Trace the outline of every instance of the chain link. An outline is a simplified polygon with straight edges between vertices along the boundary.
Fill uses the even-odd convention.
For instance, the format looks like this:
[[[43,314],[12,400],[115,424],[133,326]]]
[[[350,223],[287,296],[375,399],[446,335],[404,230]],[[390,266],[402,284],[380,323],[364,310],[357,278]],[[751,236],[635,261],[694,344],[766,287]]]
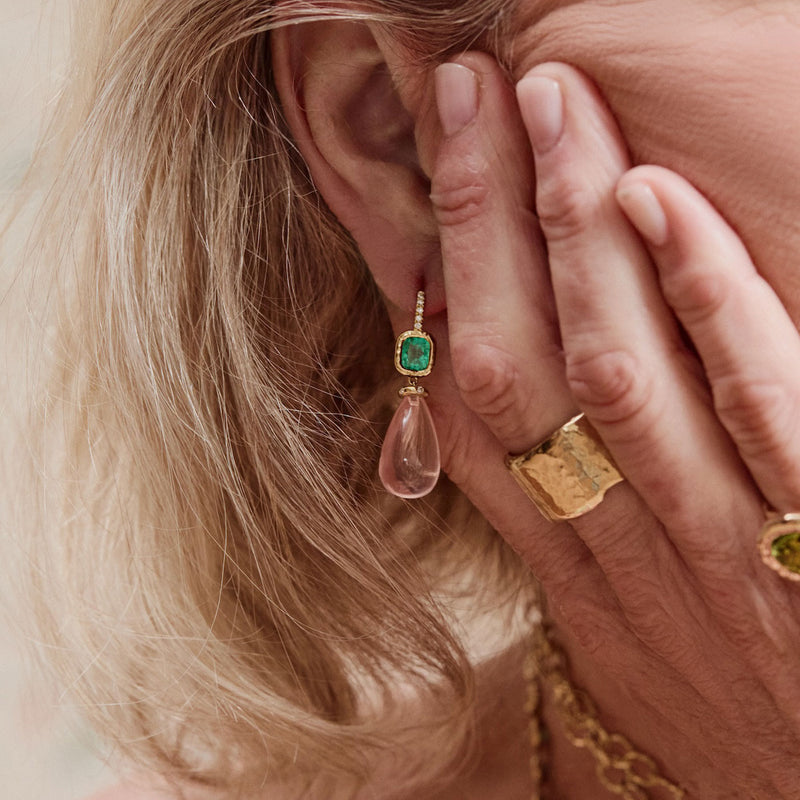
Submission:
[[[532,650],[527,654],[524,664],[523,670],[526,686],[526,695],[525,710],[528,716],[529,736],[530,746],[529,769],[531,778],[532,794],[531,800],[546,800],[545,789],[547,782],[547,758],[549,751],[547,737],[542,715],[542,694],[538,678],[538,671],[535,661],[535,655]]]
[[[636,749],[625,736],[607,731],[600,723],[595,705],[585,692],[573,686],[568,677],[568,668],[565,654],[551,636],[546,621],[541,621],[534,625],[532,647],[525,662],[524,671],[527,687],[526,709],[528,713],[531,745],[531,775],[534,787],[532,800],[546,800],[547,756],[546,740],[541,721],[542,687],[548,687],[563,723],[566,737],[574,746],[588,750],[595,758],[597,779],[610,792],[626,800],[654,800],[658,798],[681,800],[685,797],[685,791],[661,775],[654,760]]]

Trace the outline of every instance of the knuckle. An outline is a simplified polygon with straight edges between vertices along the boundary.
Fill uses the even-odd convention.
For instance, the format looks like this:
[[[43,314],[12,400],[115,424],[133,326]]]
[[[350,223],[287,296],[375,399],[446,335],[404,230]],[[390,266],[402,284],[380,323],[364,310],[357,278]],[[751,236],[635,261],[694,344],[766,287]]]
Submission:
[[[597,610],[590,598],[576,598],[568,604],[563,604],[560,610],[565,626],[569,628],[571,635],[576,643],[589,657],[599,661],[608,650],[608,642],[613,640],[620,633],[597,614]]]
[[[662,286],[667,303],[689,324],[701,323],[714,315],[721,309],[729,295],[730,284],[718,275],[698,272],[691,272],[662,279]]]
[[[466,170],[466,173],[437,173],[434,178],[430,197],[437,222],[441,227],[459,227],[472,222],[481,215],[487,204],[490,190],[479,170]]]
[[[567,585],[565,598],[559,605],[559,622],[570,631],[570,636],[580,650],[592,659],[596,664],[610,675],[618,675],[621,671],[619,653],[631,647],[630,640],[629,623],[621,615],[618,600],[612,605],[607,602],[599,605],[596,597],[578,596]],[[641,659],[643,655],[636,641],[637,649],[635,657]],[[611,650],[608,644],[615,641],[615,647]]]
[[[518,371],[510,355],[497,346],[483,342],[476,342],[470,338],[461,338],[451,343],[451,354],[454,377],[458,388],[466,404],[474,411],[482,416],[497,417],[509,413],[514,406],[518,376]]]
[[[650,373],[641,367],[638,360],[628,351],[610,350],[577,355],[567,354],[567,379],[571,392],[580,406],[589,411],[600,421],[606,424],[624,425],[644,416],[644,412],[650,405],[655,393]]]
[[[674,625],[670,624],[675,613],[665,596],[664,586],[674,581],[665,567],[653,569],[655,562],[644,562],[647,555],[637,548],[635,553],[629,546],[626,554],[621,546],[618,553],[607,556],[602,564],[603,570],[613,587],[617,605],[616,614],[621,616],[627,629],[622,636],[616,631],[615,641],[620,648],[633,647],[632,657],[644,660],[665,660],[674,664],[685,664],[695,657],[693,649],[686,640],[675,633]],[[569,625],[575,640],[614,676],[623,677],[624,670],[618,658],[609,659],[608,642],[608,631],[597,625],[599,617],[596,609],[592,612],[578,605],[570,609]]]
[[[715,408],[719,416],[743,453],[750,456],[762,456],[780,452],[785,448],[787,430],[793,427],[797,409],[795,398],[787,385],[775,380],[761,380],[745,379],[739,375],[716,381],[713,388]]]
[[[690,668],[697,658],[696,648],[689,637],[676,630],[674,623],[676,613],[670,588],[683,579],[665,565],[658,566],[658,561],[653,562],[655,569],[642,569],[641,558],[627,558],[622,568],[614,577],[615,590],[625,617],[636,636],[637,645],[643,645],[646,653],[683,669]]]
[[[696,645],[688,638],[680,634],[671,623],[676,614],[664,598],[663,584],[653,581],[647,586],[639,586],[628,600],[625,607],[625,614],[637,636],[637,640],[643,644],[649,652],[655,654],[659,660],[664,660],[683,669],[691,669],[698,659]]]
[[[539,187],[537,195],[537,212],[542,228],[549,242],[567,241],[578,237],[593,228],[600,209],[600,198],[592,186],[585,183],[577,183],[569,180],[543,181]]]

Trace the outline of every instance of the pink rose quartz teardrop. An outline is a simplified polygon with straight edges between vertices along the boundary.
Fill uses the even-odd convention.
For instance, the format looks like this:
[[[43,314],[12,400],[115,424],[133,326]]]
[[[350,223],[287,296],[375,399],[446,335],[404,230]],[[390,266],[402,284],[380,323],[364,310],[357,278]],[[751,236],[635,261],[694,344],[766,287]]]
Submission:
[[[437,482],[440,470],[440,457],[438,441],[431,416],[423,397],[411,395],[403,398],[389,426],[382,448],[379,467],[379,476],[385,488],[389,493],[405,499],[419,498],[429,493]]]

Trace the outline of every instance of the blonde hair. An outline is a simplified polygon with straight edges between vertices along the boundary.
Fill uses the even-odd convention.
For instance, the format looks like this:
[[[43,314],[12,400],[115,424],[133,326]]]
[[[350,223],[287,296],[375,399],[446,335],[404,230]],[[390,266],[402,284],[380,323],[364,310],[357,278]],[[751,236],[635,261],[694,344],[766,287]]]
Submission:
[[[48,357],[57,374],[49,382],[38,424],[41,446],[32,594],[54,660],[98,728],[139,764],[168,775],[245,792],[266,782],[318,778],[352,792],[387,751],[398,753],[394,779],[428,780],[457,756],[469,724],[472,670],[451,604],[462,594],[478,607],[513,608],[524,573],[481,518],[445,480],[431,501],[412,507],[384,497],[374,485],[380,438],[393,408],[392,337],[379,295],[352,241],[319,198],[287,133],[270,74],[269,29],[299,19],[346,14],[310,2],[128,0],[83,4],[80,26],[91,23],[59,115],[64,150],[50,150],[60,173],[41,215],[47,271],[35,276],[52,288],[49,320],[57,320]],[[427,60],[474,45],[494,50],[506,0],[372,0],[356,15],[378,19]],[[397,686],[403,686],[427,712],[408,725]],[[424,727],[429,747],[419,761],[409,744]]]

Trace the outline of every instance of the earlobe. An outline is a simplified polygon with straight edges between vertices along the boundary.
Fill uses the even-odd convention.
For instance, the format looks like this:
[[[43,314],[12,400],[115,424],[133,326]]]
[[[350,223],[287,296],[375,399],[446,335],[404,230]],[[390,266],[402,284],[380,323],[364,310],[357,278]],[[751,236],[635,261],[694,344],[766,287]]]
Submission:
[[[414,118],[405,108],[384,55],[368,25],[360,21],[330,21],[292,25],[273,32],[273,69],[284,112],[297,145],[306,162],[318,190],[335,215],[351,233],[383,293],[391,303],[401,308],[412,307],[417,290],[428,281],[429,272],[438,270],[439,250],[437,233],[429,198],[429,183],[418,162]]]

